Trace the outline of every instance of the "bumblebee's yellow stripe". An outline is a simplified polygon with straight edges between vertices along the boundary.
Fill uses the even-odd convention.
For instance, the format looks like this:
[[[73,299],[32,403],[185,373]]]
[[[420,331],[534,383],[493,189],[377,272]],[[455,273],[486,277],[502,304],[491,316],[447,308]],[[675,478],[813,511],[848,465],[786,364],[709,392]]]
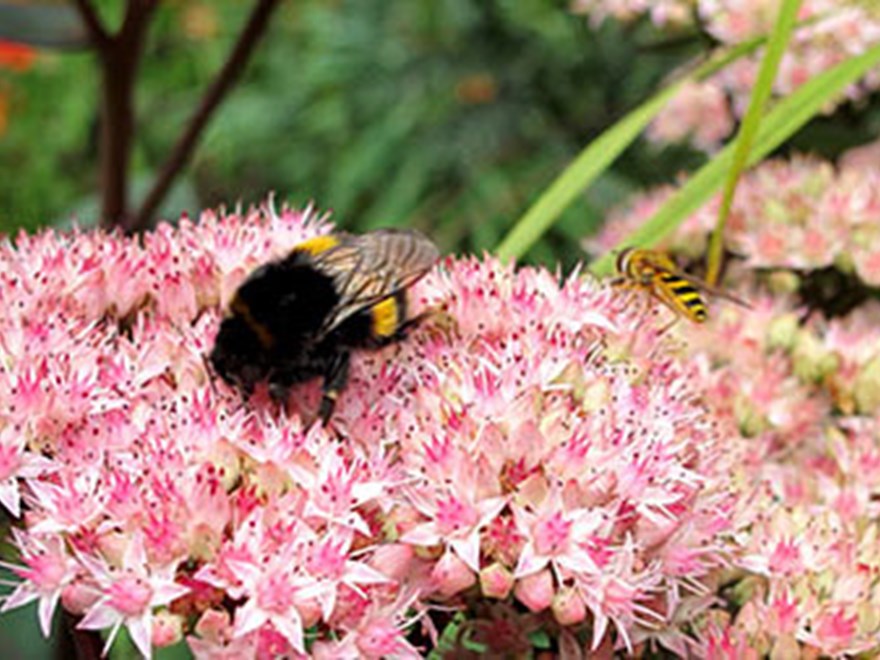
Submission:
[[[395,334],[400,324],[400,310],[397,301],[394,297],[389,297],[377,303],[371,308],[372,320],[372,330],[375,335],[379,337],[390,337]]]
[[[300,243],[294,247],[294,251],[302,251],[307,252],[312,255],[317,255],[339,245],[340,241],[338,237],[332,234],[328,234],[312,238]]]

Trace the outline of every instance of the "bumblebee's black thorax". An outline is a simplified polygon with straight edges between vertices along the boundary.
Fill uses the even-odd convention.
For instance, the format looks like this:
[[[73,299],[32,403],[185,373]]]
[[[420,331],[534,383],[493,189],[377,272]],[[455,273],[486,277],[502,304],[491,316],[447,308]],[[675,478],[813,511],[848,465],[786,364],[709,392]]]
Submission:
[[[292,342],[296,344],[307,343],[322,327],[328,314],[338,304],[338,295],[335,289],[333,279],[312,267],[309,254],[294,252],[286,259],[264,265],[252,274],[239,290],[231,306],[233,314],[242,316],[260,338],[264,348],[270,352],[282,350],[284,345]]]

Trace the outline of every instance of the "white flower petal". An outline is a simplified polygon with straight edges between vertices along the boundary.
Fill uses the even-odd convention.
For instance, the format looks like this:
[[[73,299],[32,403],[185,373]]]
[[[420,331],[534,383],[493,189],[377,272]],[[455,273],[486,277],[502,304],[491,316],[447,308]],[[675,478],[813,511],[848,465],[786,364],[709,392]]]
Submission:
[[[123,618],[117,611],[106,605],[107,598],[102,598],[87,612],[77,626],[78,629],[95,630],[100,630],[121,622]]]
[[[7,510],[11,514],[16,518],[19,518],[21,513],[20,506],[20,491],[16,479],[11,478],[3,481],[0,485],[0,502]]]
[[[39,594],[34,586],[29,582],[23,582],[17,586],[15,590],[5,598],[0,608],[0,612],[5,612],[27,604],[39,597]]]
[[[152,613],[148,612],[142,616],[136,618],[132,618],[127,621],[127,627],[133,642],[138,649],[147,660],[151,659],[151,649]]]
[[[38,607],[38,615],[41,631],[45,638],[49,638],[51,633],[52,618],[60,597],[60,590],[56,590],[51,593],[41,598]]]
[[[237,638],[244,636],[262,626],[268,619],[265,613],[257,607],[253,599],[249,599],[245,605],[235,611],[234,637]]]
[[[284,636],[295,650],[301,653],[305,653],[305,650],[301,620],[295,608],[291,608],[290,614],[285,617],[273,617],[272,622],[277,631]]]

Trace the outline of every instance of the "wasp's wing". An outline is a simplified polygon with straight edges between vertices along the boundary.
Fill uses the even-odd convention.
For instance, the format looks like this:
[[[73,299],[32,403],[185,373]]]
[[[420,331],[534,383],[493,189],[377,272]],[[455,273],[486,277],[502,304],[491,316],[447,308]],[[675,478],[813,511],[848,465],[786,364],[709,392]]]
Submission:
[[[752,306],[747,302],[721,289],[715,287],[700,279],[675,268],[676,269],[669,269],[669,272],[685,280],[697,288],[707,293],[712,296],[723,298],[751,310]]]
[[[318,337],[323,337],[352,315],[381,301],[412,285],[430,270],[439,258],[439,252],[433,243],[418,231],[399,229],[383,229],[360,235],[339,234],[339,244],[313,256],[314,264],[321,272],[333,278],[335,287],[340,299],[336,307],[326,320]]]

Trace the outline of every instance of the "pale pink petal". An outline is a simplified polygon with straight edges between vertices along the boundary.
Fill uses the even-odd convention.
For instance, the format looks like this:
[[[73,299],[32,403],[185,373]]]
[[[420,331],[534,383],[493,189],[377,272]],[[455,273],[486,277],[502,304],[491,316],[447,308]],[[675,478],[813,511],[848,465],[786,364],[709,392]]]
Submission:
[[[106,599],[102,599],[91,608],[84,616],[76,627],[89,630],[101,630],[115,624],[118,624],[122,619],[121,615],[106,605]]]
[[[20,493],[18,484],[16,478],[11,478],[3,481],[0,485],[0,502],[13,517],[19,518],[21,513],[20,508]]]
[[[258,608],[252,598],[241,607],[235,610],[234,634],[236,638],[242,637],[264,625],[268,619],[268,616]]]
[[[42,633],[46,639],[50,637],[53,615],[60,598],[60,589],[56,591],[40,600],[38,607],[38,616]]]
[[[128,620],[126,625],[133,642],[144,657],[148,660],[151,658],[152,650],[151,638],[152,634],[152,614],[149,612],[143,616]]]

